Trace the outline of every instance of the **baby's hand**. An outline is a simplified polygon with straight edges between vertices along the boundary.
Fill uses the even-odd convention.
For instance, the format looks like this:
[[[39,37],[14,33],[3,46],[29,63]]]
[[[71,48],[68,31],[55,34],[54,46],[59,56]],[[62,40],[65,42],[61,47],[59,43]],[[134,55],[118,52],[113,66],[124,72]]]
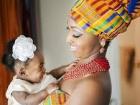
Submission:
[[[54,91],[60,88],[58,87],[57,83],[50,83],[47,87],[46,89],[49,94],[50,94]]]
[[[71,68],[76,66],[79,61],[78,59],[76,60],[70,64],[69,65],[69,66],[65,68],[65,71],[67,71]]]

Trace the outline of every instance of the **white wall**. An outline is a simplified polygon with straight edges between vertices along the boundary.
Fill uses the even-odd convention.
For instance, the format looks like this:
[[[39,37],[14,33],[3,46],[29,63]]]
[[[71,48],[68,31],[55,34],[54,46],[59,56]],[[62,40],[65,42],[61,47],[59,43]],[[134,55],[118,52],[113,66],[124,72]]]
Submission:
[[[63,64],[67,64],[70,60],[71,62],[72,57],[70,54],[70,50],[69,52],[65,41],[67,34],[66,29],[67,19],[67,15],[70,8],[73,4],[72,0],[44,0],[40,0],[41,20],[41,29],[42,37],[43,53],[44,51],[47,67],[48,69],[53,68]],[[73,0],[74,1],[76,0]]]
[[[44,51],[47,67],[49,69],[53,68],[71,61],[73,59],[71,54],[70,51],[66,50],[68,49],[65,41],[67,34],[65,27],[66,27],[67,21],[67,14],[69,10],[73,5],[75,1],[76,0],[40,0],[41,24],[42,41],[43,49],[43,53]],[[120,99],[119,80],[119,64],[118,45],[117,40],[114,40],[109,49],[107,54],[110,61],[111,67],[110,71],[111,75],[112,83],[112,98],[116,100],[117,100],[118,104],[116,105],[120,105]]]
[[[120,60],[119,49],[118,42],[118,38],[115,38],[111,43],[107,52],[107,57],[109,61],[110,65],[110,70],[112,85],[112,94],[113,104],[111,105],[121,105],[120,89],[120,66],[119,62]]]

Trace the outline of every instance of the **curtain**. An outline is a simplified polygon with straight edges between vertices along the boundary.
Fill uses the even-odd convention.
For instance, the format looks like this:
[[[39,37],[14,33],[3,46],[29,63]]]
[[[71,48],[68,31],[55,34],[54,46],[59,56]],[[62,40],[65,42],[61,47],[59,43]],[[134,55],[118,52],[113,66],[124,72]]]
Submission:
[[[8,41],[16,37],[22,32],[21,28],[20,15],[21,15],[19,11],[20,11],[20,5],[21,5],[19,0],[0,0],[0,58],[2,57],[6,44]],[[0,98],[0,105],[7,105],[7,101],[5,97],[5,92],[9,83],[11,79],[11,74],[4,69],[6,69],[0,62],[0,95],[1,93]]]
[[[21,34],[26,34],[24,35],[30,36],[36,40],[36,33],[35,28],[36,24],[34,17],[35,19],[35,8],[34,10],[35,1],[33,0],[0,0],[0,60],[1,60],[3,53],[5,49],[6,45],[9,40],[11,40]],[[1,62],[0,63],[0,98],[0,105],[7,105],[7,101],[5,97],[5,93],[10,81],[11,81],[12,76],[10,72],[9,73]]]

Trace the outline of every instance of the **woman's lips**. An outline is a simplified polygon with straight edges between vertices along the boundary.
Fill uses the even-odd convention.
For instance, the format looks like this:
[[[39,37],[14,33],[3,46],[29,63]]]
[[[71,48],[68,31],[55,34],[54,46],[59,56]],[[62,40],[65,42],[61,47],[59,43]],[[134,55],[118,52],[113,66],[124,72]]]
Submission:
[[[77,47],[75,46],[70,46],[70,50],[72,51],[76,51],[77,49]]]

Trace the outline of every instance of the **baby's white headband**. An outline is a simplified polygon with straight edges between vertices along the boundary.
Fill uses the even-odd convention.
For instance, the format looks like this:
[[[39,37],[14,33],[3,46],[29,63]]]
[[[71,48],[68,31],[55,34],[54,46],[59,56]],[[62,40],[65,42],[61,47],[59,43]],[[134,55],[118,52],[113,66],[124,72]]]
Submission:
[[[30,37],[26,37],[23,35],[19,35],[21,36],[17,37],[17,39],[16,39],[12,49],[13,52],[12,55],[14,59],[19,59],[19,60],[24,62],[29,58],[33,58],[34,56],[34,52],[36,51],[36,47],[33,43],[33,41]]]

